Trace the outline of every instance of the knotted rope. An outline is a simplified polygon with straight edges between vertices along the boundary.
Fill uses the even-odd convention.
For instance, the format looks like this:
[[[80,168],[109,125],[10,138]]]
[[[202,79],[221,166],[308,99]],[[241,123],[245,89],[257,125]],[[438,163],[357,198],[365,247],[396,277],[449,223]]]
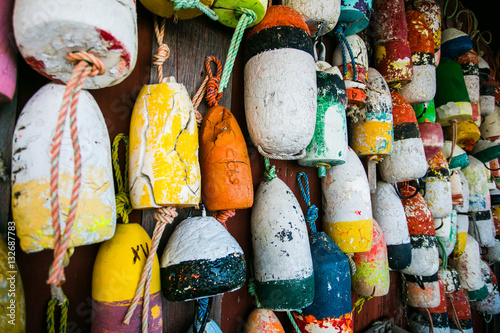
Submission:
[[[77,116],[77,107],[80,93],[85,79],[89,76],[104,75],[105,69],[101,61],[91,53],[82,53],[71,53],[67,55],[67,59],[72,62],[78,62],[74,69],[68,82],[63,97],[63,102],[58,116],[58,120],[51,145],[51,162],[50,189],[52,194],[50,199],[51,205],[52,223],[55,231],[54,240],[54,260],[50,268],[47,283],[61,286],[65,281],[63,260],[67,252],[71,236],[71,230],[76,218],[76,213],[78,205],[81,185],[81,156],[80,147],[78,139]],[[70,201],[70,205],[67,217],[64,231],[61,230],[61,217],[59,195],[59,167],[62,139],[67,119],[68,110],[69,112],[69,121],[71,138],[74,156],[74,167],[73,186]]]
[[[299,172],[297,176],[297,181],[301,192],[305,202],[308,209],[305,216],[306,223],[309,225],[310,231],[314,233],[317,232],[316,224],[315,223],[318,217],[318,209],[316,205],[312,205],[310,199],[309,183],[307,175],[303,172]],[[303,177],[305,184],[305,189],[302,181]]]
[[[353,312],[358,308],[357,313],[359,314],[362,310],[364,303],[368,301],[374,297],[372,296],[360,296],[356,301],[352,309],[352,313]],[[374,287],[374,291],[375,293],[375,289]]]
[[[59,304],[60,309],[61,313],[60,317],[59,330],[60,333],[65,333],[67,328],[67,317],[69,302],[66,296],[62,293],[62,289],[52,284],[51,289],[52,298],[49,300],[47,310],[47,317],[46,321],[48,333],[55,333],[55,310],[56,304]]]
[[[133,209],[130,201],[129,192],[129,178],[128,171],[129,161],[128,138],[125,134],[121,133],[114,138],[112,146],[112,160],[113,166],[115,173],[115,178],[117,183],[118,191],[115,197],[117,214],[121,217],[123,223],[129,223],[129,215]],[[119,144],[123,139],[125,147],[125,171],[123,179],[122,177],[119,164],[118,149],[119,151]]]
[[[158,75],[158,82],[162,84],[164,80],[163,73],[163,65],[170,55],[170,50],[167,44],[163,42],[165,32],[166,18],[163,18],[161,25],[161,29],[158,25],[158,17],[155,17],[154,21],[154,25],[155,35],[157,40],[158,48],[157,53],[153,57],[153,67],[157,67]]]
[[[236,212],[234,211],[236,210],[222,210],[213,214],[213,217],[218,221],[227,229],[227,227],[226,223],[229,218],[234,216]]]
[[[219,91],[222,72],[222,66],[219,60],[214,56],[210,56],[205,59],[205,66],[207,73],[208,78],[207,89],[206,98],[205,96],[207,102],[210,107],[218,105],[218,103],[222,96],[222,91]],[[211,62],[215,63],[217,68],[216,75],[214,76],[211,69]]]
[[[176,12],[183,8],[186,9],[191,9],[195,8],[199,10],[206,15],[211,19],[215,21],[218,20],[218,17],[213,10],[201,3],[200,1],[196,0],[173,0],[171,1],[175,4],[174,8],[174,12]]]
[[[269,158],[265,157],[264,159],[265,167],[264,178],[265,176],[265,181],[269,181],[277,177],[275,167],[274,165],[271,166]]]
[[[345,31],[348,26],[346,22],[339,22],[336,27],[334,32],[338,39],[339,39],[341,50],[343,62],[343,74],[345,79],[347,76],[347,62],[345,52],[345,47],[347,48],[351,59],[353,70],[353,80],[357,79],[357,71],[355,59],[352,50],[348,41],[345,35]]]

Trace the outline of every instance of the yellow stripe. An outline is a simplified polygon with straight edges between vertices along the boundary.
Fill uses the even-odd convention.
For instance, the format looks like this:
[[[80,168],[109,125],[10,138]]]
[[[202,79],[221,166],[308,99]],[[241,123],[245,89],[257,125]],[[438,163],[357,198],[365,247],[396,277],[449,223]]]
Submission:
[[[370,250],[372,244],[373,228],[372,219],[363,220],[346,222],[331,222],[323,221],[323,228],[327,234],[339,247],[344,253],[366,252]]]

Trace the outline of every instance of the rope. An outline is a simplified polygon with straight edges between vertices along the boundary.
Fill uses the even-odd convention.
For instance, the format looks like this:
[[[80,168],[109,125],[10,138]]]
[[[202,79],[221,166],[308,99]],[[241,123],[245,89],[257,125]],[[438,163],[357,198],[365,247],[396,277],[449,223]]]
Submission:
[[[158,23],[158,18],[159,17],[155,16],[154,23],[154,28],[158,46],[158,51],[153,57],[153,67],[157,67],[158,75],[158,82],[162,84],[164,79],[163,76],[163,64],[168,58],[170,54],[170,50],[167,44],[163,42],[166,22],[166,18],[163,18],[161,25],[161,29],[159,28]]]
[[[51,207],[52,223],[55,230],[54,241],[54,260],[49,271],[49,275],[48,284],[55,284],[59,286],[65,281],[63,262],[70,240],[71,230],[75,220],[79,200],[81,181],[81,154],[78,139],[77,116],[77,107],[80,93],[85,79],[89,76],[104,75],[105,69],[101,61],[95,56],[89,53],[71,53],[67,55],[67,59],[72,62],[78,62],[74,69],[66,86],[63,98],[63,102],[58,116],[58,120],[51,145],[51,175],[50,179],[51,191]],[[69,118],[71,138],[74,155],[74,167],[73,186],[71,195],[70,204],[64,231],[61,230],[61,217],[59,197],[59,164],[63,134],[68,112],[69,110]]]
[[[202,298],[196,299],[195,312],[195,318],[193,326],[193,333],[205,332],[205,329],[211,309],[213,298],[211,297]]]
[[[436,237],[437,240],[439,245],[440,246],[443,253],[442,263],[442,267],[444,268],[448,268],[447,267],[448,262],[447,261],[448,259],[446,255],[446,249],[444,245],[439,238],[440,237]]]
[[[476,38],[476,51],[479,56],[482,56],[486,53],[480,49],[480,42],[484,43],[485,45],[489,45],[492,41],[492,35],[490,31],[486,31],[483,33],[478,29],[478,21],[474,13],[469,9],[463,9],[458,12],[455,18],[455,23],[458,29],[461,29],[462,25],[462,22],[459,22],[458,17],[463,13],[468,14],[467,19],[469,23],[468,28],[468,34],[472,41]],[[489,34],[489,42],[484,38],[483,34]]]
[[[428,308],[425,308],[428,315],[430,326],[430,331],[428,332],[433,333],[434,333],[433,325],[433,321],[429,310]]]
[[[356,301],[352,309],[352,313],[353,312],[358,308],[357,313],[359,314],[362,310],[364,303],[368,301],[374,297],[372,296],[360,296]],[[375,292],[375,289],[374,290]]]
[[[55,308],[59,301],[57,297],[52,297],[48,302],[47,313],[47,317],[46,321],[48,333],[56,333],[55,326]],[[60,304],[61,313],[59,327],[59,333],[65,333],[67,330],[67,318],[69,303],[68,299],[65,296],[62,304]]]
[[[142,332],[147,333],[148,329],[149,305],[151,280],[154,258],[163,232],[167,224],[171,224],[178,214],[176,211],[175,207],[160,207],[153,215],[157,222],[154,231],[150,251],[145,265],[142,272],[140,281],[133,300],[123,321],[124,324],[128,325],[135,310],[144,291],[143,304],[142,327]]]
[[[129,223],[129,215],[133,209],[130,201],[129,192],[129,177],[128,173],[129,163],[128,136],[122,133],[120,133],[114,138],[112,146],[112,160],[113,166],[115,173],[115,178],[117,183],[118,191],[115,198],[117,215],[121,217],[123,223]],[[125,171],[123,179],[122,177],[119,164],[119,155],[118,157],[119,143],[123,140],[125,147]]]
[[[234,216],[235,214],[235,210],[221,210],[213,214],[213,217],[219,222],[227,229],[227,227],[226,223],[229,218]]]
[[[408,326],[411,326],[408,316],[407,308],[408,304],[408,288],[406,279],[403,272],[401,272],[402,286],[401,294],[402,298],[402,302],[404,314],[405,319]]]
[[[199,10],[213,20],[215,21],[219,20],[217,15],[214,11],[197,0],[170,0],[175,4],[174,8],[174,12],[176,12],[180,10],[181,9],[191,9],[195,8]]]
[[[335,29],[335,35],[338,37],[340,44],[342,54],[343,64],[343,74],[345,78],[347,75],[347,67],[344,44],[346,48],[347,47],[351,60],[353,69],[353,79],[354,81],[357,77],[357,71],[356,64],[351,47],[345,35],[345,31],[349,25],[345,22],[342,22],[338,23]]]
[[[456,326],[460,331],[460,332],[464,333],[463,329],[462,328],[454,305],[453,300],[447,293],[446,296],[447,297],[448,297],[450,302],[452,310],[452,317]]]
[[[265,157],[273,159],[282,160],[295,160],[304,158],[306,154],[306,149],[302,149],[299,153],[295,154],[274,154],[265,152],[261,146],[257,145],[258,152]]]
[[[346,253],[346,255],[348,259],[350,267],[351,272],[351,276],[353,276],[356,272],[357,270],[356,265],[353,259],[354,254],[352,253]]]
[[[455,8],[453,12],[450,16],[447,16],[446,11],[447,13],[447,8],[449,0],[446,0],[445,4],[444,5],[443,12],[444,16],[445,28],[448,28],[447,19],[449,19],[453,17],[457,11],[459,4],[458,5],[458,0],[455,0],[455,4],[456,4]]]
[[[218,91],[220,94],[226,88],[231,74],[238,51],[245,29],[257,19],[255,12],[250,9],[246,8],[238,7],[234,12],[241,15],[239,19],[232,38],[225,63],[221,81]]]
[[[192,103],[195,111],[195,115],[198,126],[200,126],[202,122],[203,116],[198,110],[198,108],[206,92],[206,86],[209,78],[207,74],[203,81],[198,90],[194,96],[192,100]]]
[[[254,271],[253,264],[253,260],[249,260],[249,264],[250,276],[248,284],[248,291],[250,294],[251,295],[255,297],[256,303],[256,307],[258,308],[262,308],[262,305],[259,300],[256,290],[256,281],[254,277]]]
[[[296,333],[300,333],[301,331],[300,329],[293,318],[292,313],[291,315],[291,311],[287,311],[287,314],[290,321],[292,325],[296,332]]]
[[[317,206],[311,204],[310,197],[309,183],[307,175],[303,172],[299,172],[297,176],[297,181],[301,192],[305,202],[308,209],[305,216],[305,219],[310,228],[313,233],[317,232],[316,224],[315,223],[318,217],[318,210]],[[305,184],[305,190],[302,182],[302,178],[304,178]]]
[[[450,123],[452,124],[452,130],[453,134],[452,145],[450,155],[447,162],[450,164],[453,157],[453,154],[455,149],[457,137],[457,127],[458,121],[455,119],[451,120],[450,119]]]
[[[205,65],[207,73],[208,79],[207,87],[206,100],[209,106],[213,106],[217,105],[220,100],[222,96],[222,91],[218,91],[220,86],[220,81],[222,70],[222,66],[219,60],[214,56],[210,56],[205,59]],[[214,77],[211,70],[211,60],[216,64],[217,68],[216,76]]]
[[[277,177],[275,167],[274,165],[271,166],[269,158],[265,157],[264,159],[265,167],[264,178],[265,176],[265,181],[269,181]]]

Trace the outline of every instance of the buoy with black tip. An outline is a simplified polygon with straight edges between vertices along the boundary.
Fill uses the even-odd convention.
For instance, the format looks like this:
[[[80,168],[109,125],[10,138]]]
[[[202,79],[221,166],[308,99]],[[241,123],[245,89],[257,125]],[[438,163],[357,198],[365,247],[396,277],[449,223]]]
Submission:
[[[435,123],[436,121],[436,113],[434,100],[433,99],[428,102],[417,104],[412,105],[413,109],[414,109],[418,124],[419,123],[428,122]]]
[[[439,291],[439,304],[437,307],[425,308],[416,308],[412,309],[409,319],[412,333],[420,333],[429,332],[431,328],[436,333],[449,333],[450,331],[446,295],[444,285],[441,279],[438,277]]]
[[[408,295],[408,303],[411,307],[420,308],[434,308],[439,306],[440,302],[440,285],[438,277],[437,270],[436,272],[429,276],[419,276],[404,274],[406,282]]]
[[[373,11],[372,6],[372,0],[341,0],[341,10],[338,22],[345,22],[347,27],[348,28],[344,32],[346,36],[358,33],[365,29],[368,25]]]
[[[484,118],[480,126],[480,132],[482,137],[487,140],[498,143],[498,139],[500,138],[500,109],[499,105],[494,107],[494,112]]]
[[[425,176],[428,168],[424,148],[420,134],[414,111],[410,104],[397,92],[392,92],[394,138],[393,147],[391,155],[386,157],[380,163],[379,168],[382,180],[389,183],[395,183],[410,179],[417,179]]]
[[[348,145],[347,138],[347,128],[345,111],[347,104],[347,98],[345,84],[340,71],[337,66],[330,66],[327,62],[321,61],[316,61],[316,68],[318,93],[316,123],[314,135],[306,150],[306,156],[297,162],[301,165],[318,167],[318,177],[325,177],[326,173],[326,169],[332,166],[345,163]]]
[[[434,218],[440,218],[449,217],[452,211],[452,199],[451,190],[450,171],[446,160],[442,152],[440,152],[429,161],[429,168],[426,176],[424,180],[426,188],[424,197]]]
[[[453,143],[449,140],[444,140],[442,151],[445,157],[449,164],[449,169],[464,169],[469,165],[469,161],[467,153],[461,148],[457,144],[453,147]],[[453,155],[450,160],[450,154],[454,154]],[[453,152],[452,149],[453,148]]]
[[[348,148],[346,163],[344,164],[335,166],[327,170],[327,178],[322,178],[323,208],[323,229],[326,233],[339,247],[345,253],[366,252],[371,248],[373,234],[371,200],[369,187],[367,177],[363,166],[359,158],[351,148]]]
[[[245,88],[244,99],[246,119],[251,140],[262,155],[275,159],[302,159],[305,155],[306,149],[314,134],[316,120],[317,98],[316,69],[313,53],[313,46],[309,30],[306,23],[300,14],[292,8],[285,6],[271,6],[267,11],[265,18],[248,32],[245,50],[244,84]]]
[[[476,142],[471,152],[472,157],[473,156],[483,163],[487,163],[497,159],[500,157],[500,144],[496,143],[486,140],[481,140],[481,139]]]
[[[444,137],[442,128],[440,124],[426,121],[418,123],[419,130],[423,145],[424,145],[424,150],[427,161],[429,161],[435,157],[439,153],[443,147],[444,143]]]
[[[425,15],[425,20],[432,33],[433,38],[434,42],[434,50],[436,53],[439,52],[441,45],[441,38],[442,30],[441,32],[442,11],[440,5],[434,0],[413,0],[412,5],[414,9]]]
[[[473,48],[472,40],[467,34],[456,28],[447,28],[442,31],[441,40],[441,54],[443,58],[447,58],[455,60],[469,51]]]
[[[462,69],[463,74],[469,97],[471,104],[476,104],[479,102],[480,94],[480,88],[479,67],[478,62],[479,62],[477,53],[472,49],[466,53],[458,58],[457,61],[460,65]]]
[[[260,184],[255,196],[255,201],[252,209],[251,224],[255,286],[255,291],[258,299],[264,308],[276,311],[289,311],[302,309],[310,305],[314,299],[314,280],[313,265],[305,220],[297,200],[290,188],[275,175],[274,166],[270,167],[269,159],[265,158],[266,170],[265,181]]]
[[[309,239],[313,263],[315,292],[312,304],[298,312],[292,313],[300,332],[314,332],[321,330],[328,332],[336,332],[340,327],[342,331],[353,332],[353,323],[351,311],[351,272],[348,258],[332,240],[323,232],[317,232],[315,221],[317,217],[317,207],[311,204],[309,193],[309,183],[306,173],[300,172],[297,176],[297,180],[308,209],[305,217],[310,230]]]
[[[471,301],[470,304],[471,308],[484,314],[491,315],[496,315],[500,313],[500,296],[498,288],[498,282],[496,277],[493,271],[489,265],[483,260],[481,262],[481,269],[483,280],[486,286],[488,291],[488,295],[485,299],[476,301]]]
[[[478,63],[480,83],[480,93],[479,102],[481,110],[481,115],[487,117],[495,111],[495,76],[488,63],[484,59],[483,57],[479,56],[478,59]]]
[[[378,181],[376,192],[371,194],[373,218],[377,220],[384,235],[386,241],[388,256],[388,261],[390,269],[395,270],[401,270],[410,266],[412,257],[409,231],[404,208],[392,184],[387,183],[382,181]]]
[[[3,22],[0,28],[0,97],[0,103],[10,102],[14,95],[16,89],[17,73],[15,50],[10,40],[13,33],[12,29],[12,13],[14,5],[14,1],[9,0],[1,2],[0,6],[0,21]]]
[[[262,308],[255,308],[250,314],[247,320],[243,329],[243,333],[285,333],[284,329],[278,318],[274,312],[270,310]]]
[[[282,4],[293,8],[303,16],[313,37],[322,36],[333,30],[338,21],[340,14],[341,2],[340,0],[326,1],[324,0],[320,1],[308,2],[300,0],[286,0],[282,2]]]
[[[473,333],[473,325],[471,311],[469,302],[467,297],[462,289],[459,290],[451,294],[447,300],[448,313],[449,319],[450,329],[450,333]]]

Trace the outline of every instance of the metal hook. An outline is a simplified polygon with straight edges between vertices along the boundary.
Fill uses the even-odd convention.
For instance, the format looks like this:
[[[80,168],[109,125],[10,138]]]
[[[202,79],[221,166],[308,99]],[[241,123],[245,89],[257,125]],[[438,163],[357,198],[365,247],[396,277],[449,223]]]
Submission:
[[[422,276],[415,276],[416,281],[419,287],[423,290],[425,290],[425,285],[421,277]]]
[[[420,189],[420,183],[417,179],[416,185],[416,189],[415,192],[411,195],[407,197],[403,196],[399,191],[397,184],[398,183],[394,183],[393,186],[399,198],[404,199],[411,199],[415,197],[419,191]]]
[[[325,61],[326,55],[326,49],[324,44],[322,41],[323,37],[321,36],[317,37],[316,36],[314,43],[313,52],[315,61]],[[319,56],[318,53],[318,48],[319,50]]]

